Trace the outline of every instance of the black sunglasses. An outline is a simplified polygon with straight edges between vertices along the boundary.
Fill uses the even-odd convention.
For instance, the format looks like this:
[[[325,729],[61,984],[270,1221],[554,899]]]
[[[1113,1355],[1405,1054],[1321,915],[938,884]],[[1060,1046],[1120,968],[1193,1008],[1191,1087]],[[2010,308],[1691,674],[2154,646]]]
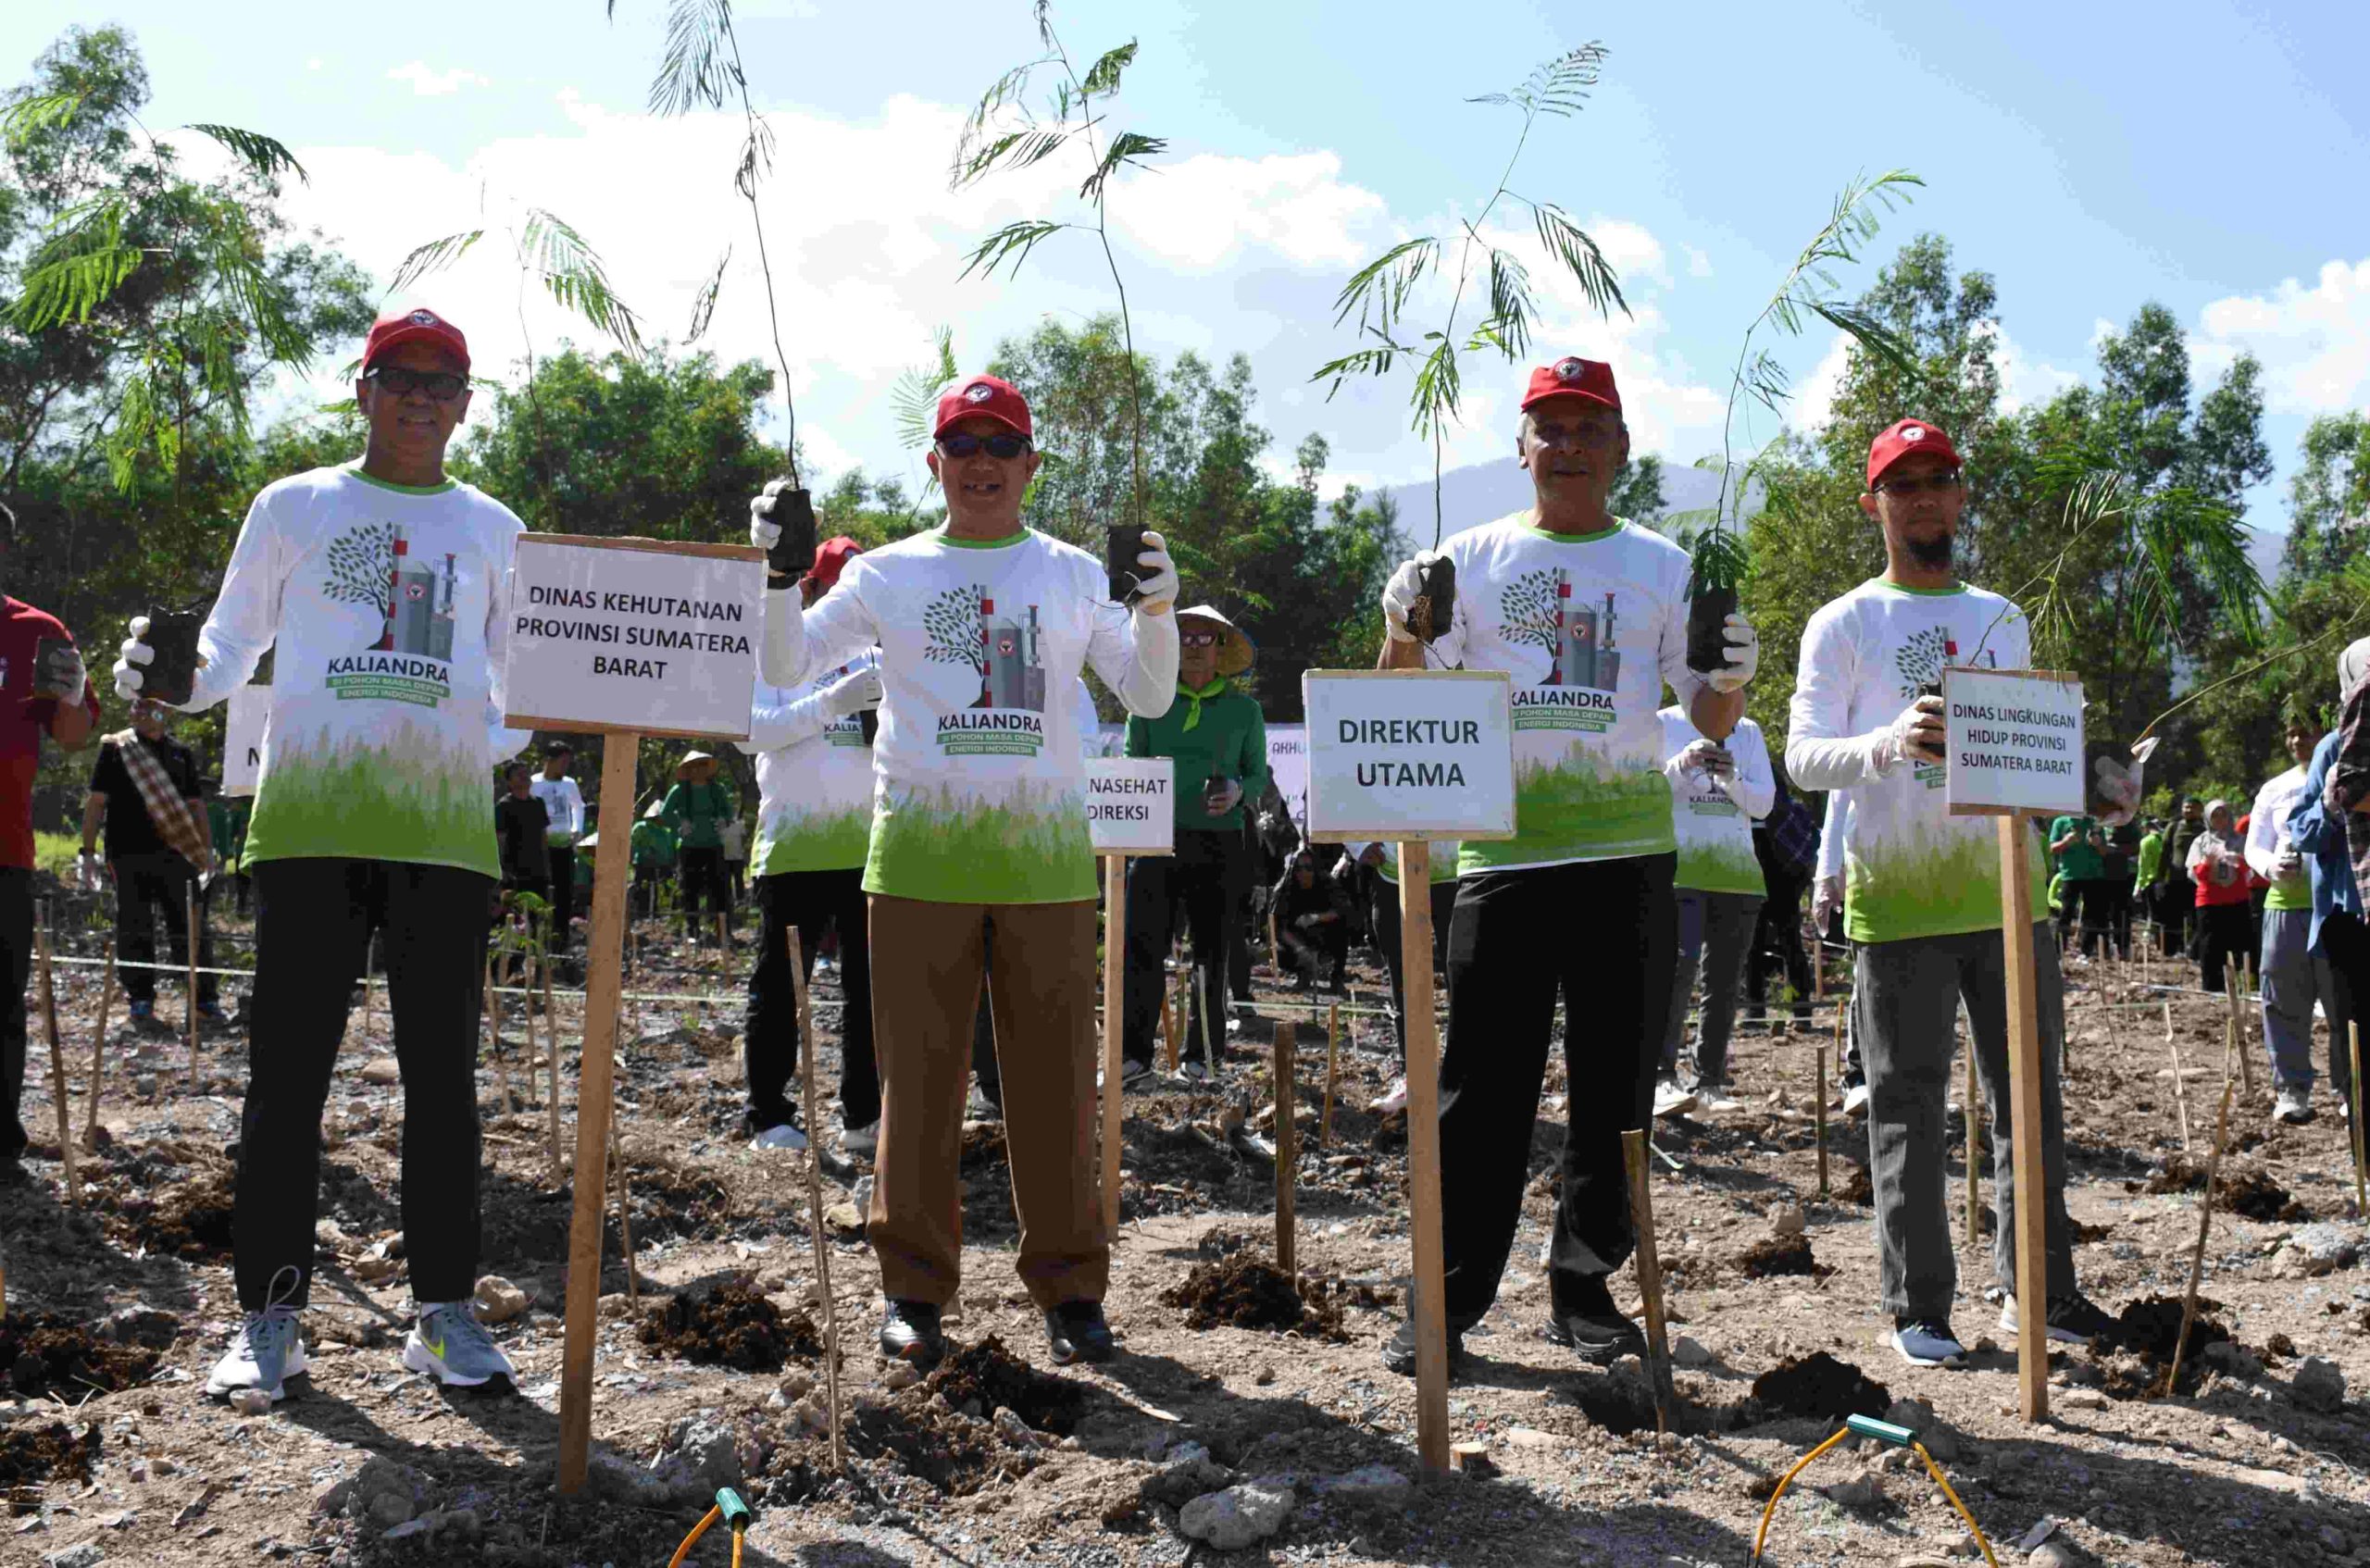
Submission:
[[[415,391],[423,392],[432,402],[449,403],[460,395],[468,385],[466,377],[445,372],[420,372],[404,367],[389,366],[371,368],[364,373],[363,380],[376,381],[381,391],[395,397],[406,396]]]
[[[1958,489],[1963,481],[1957,473],[1933,474],[1924,479],[1911,478],[1881,480],[1872,488],[1876,493],[1913,496],[1922,492],[1940,496]]]
[[[983,449],[993,458],[1004,461],[1015,459],[1029,450],[1030,442],[1016,433],[999,433],[983,437],[968,432],[956,432],[939,439],[935,444],[942,455],[954,459],[967,458]]]

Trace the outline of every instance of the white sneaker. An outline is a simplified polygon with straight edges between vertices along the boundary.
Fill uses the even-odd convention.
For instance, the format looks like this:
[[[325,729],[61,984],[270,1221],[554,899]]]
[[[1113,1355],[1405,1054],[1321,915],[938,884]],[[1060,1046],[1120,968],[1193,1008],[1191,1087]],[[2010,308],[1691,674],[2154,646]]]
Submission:
[[[1965,1352],[1946,1320],[1930,1319],[1899,1323],[1891,1338],[1892,1346],[1912,1366],[1962,1368],[1965,1363]]]
[[[1683,1089],[1673,1080],[1662,1079],[1656,1085],[1653,1105],[1653,1114],[1657,1118],[1679,1115],[1697,1108],[1699,1102],[1696,1095]]]
[[[869,1156],[876,1152],[879,1139],[879,1122],[877,1118],[868,1124],[844,1130],[840,1139],[842,1151],[847,1153]]]
[[[1729,1095],[1725,1085],[1700,1087],[1697,1093],[1701,1110],[1707,1114],[1723,1114],[1735,1112],[1742,1109],[1742,1102]]]
[[[1842,1111],[1847,1115],[1856,1115],[1865,1113],[1869,1100],[1869,1090],[1865,1083],[1855,1083],[1847,1089],[1842,1101]]]
[[[447,1387],[480,1387],[498,1377],[515,1380],[515,1369],[476,1316],[470,1301],[421,1303],[419,1317],[407,1338],[401,1361],[406,1369],[426,1375]]]
[[[1370,1108],[1378,1116],[1388,1117],[1402,1114],[1407,1110],[1408,1086],[1405,1075],[1401,1075],[1393,1080],[1385,1092]]]
[[[2282,1086],[2277,1091],[2275,1116],[2281,1123],[2301,1125],[2314,1118],[2308,1091],[2300,1088]]]
[[[265,1310],[247,1315],[225,1352],[210,1371],[204,1388],[209,1396],[223,1397],[245,1388],[263,1388],[275,1402],[285,1398],[284,1377],[306,1373],[308,1365],[298,1323],[298,1310],[285,1301],[302,1281],[302,1273],[291,1264],[276,1273]]]
[[[792,1124],[783,1123],[767,1128],[753,1139],[749,1146],[752,1150],[760,1151],[781,1149],[798,1151],[806,1150],[809,1146],[809,1139],[804,1132]]]

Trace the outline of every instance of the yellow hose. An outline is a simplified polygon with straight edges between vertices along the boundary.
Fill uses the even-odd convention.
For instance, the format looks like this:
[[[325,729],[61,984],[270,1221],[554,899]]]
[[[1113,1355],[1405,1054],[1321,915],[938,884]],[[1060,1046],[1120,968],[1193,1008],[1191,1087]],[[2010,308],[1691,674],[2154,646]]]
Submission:
[[[1924,1462],[1940,1489],[1967,1525],[1992,1568],[2000,1568],[1987,1537],[1951,1486],[1940,1466],[1922,1443],[1913,1442],[1912,1446]]]
[[[680,1568],[695,1544],[721,1514],[721,1507],[712,1506],[688,1535],[670,1559],[668,1568]],[[737,1528],[734,1532],[734,1562],[738,1563],[741,1532]]]
[[[1751,1562],[1756,1568],[1760,1562],[1776,1507],[1790,1484],[1802,1470],[1852,1433],[1848,1425],[1823,1441],[1801,1459],[1780,1479],[1766,1504],[1756,1535]],[[1950,1484],[1940,1467],[1922,1443],[1912,1439],[1910,1446],[1923,1461],[1932,1477],[1973,1535],[1990,1568],[2000,1568],[1990,1542],[1972,1515]]]

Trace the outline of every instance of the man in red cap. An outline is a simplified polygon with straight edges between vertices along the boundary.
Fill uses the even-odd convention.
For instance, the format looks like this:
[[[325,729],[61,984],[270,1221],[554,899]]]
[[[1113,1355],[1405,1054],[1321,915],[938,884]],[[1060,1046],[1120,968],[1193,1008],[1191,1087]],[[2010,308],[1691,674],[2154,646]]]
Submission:
[[[384,315],[368,332],[355,393],[368,433],[360,460],[281,479],[253,502],[198,644],[199,666],[191,691],[152,694],[187,712],[206,711],[248,681],[267,648],[274,651],[273,706],[244,853],[256,890],[257,968],[233,1231],[235,1275],[244,1319],[206,1385],[216,1395],[261,1388],[276,1400],[306,1363],[298,1324],[313,1275],[322,1111],[369,935],[382,929],[404,1098],[402,1193],[405,1254],[418,1312],[403,1363],[446,1385],[471,1386],[510,1376],[510,1365],[471,1312],[480,1238],[476,1058],[486,917],[499,868],[487,781],[530,737],[502,726],[510,572],[522,523],[506,506],[444,474],[445,448],[469,404],[468,343],[459,328],[424,307]],[[140,697],[155,656],[138,619],[113,671],[118,692]]]
[[[1883,1308],[1894,1318],[1893,1346],[1914,1366],[1964,1365],[1964,1351],[1950,1322],[1956,1276],[1944,1164],[1956,1016],[1963,1000],[1999,1151],[1994,1272],[2008,1294],[2001,1328],[2016,1333],[2014,1181],[2000,872],[1996,838],[1988,819],[1948,815],[1940,674],[1949,665],[2017,668],[2029,665],[2029,624],[2011,601],[1957,579],[1952,553],[1964,503],[1960,457],[1939,426],[1905,417],[1878,433],[1871,446],[1860,507],[1883,530],[1886,572],[1816,610],[1804,629],[1785,755],[1790,774],[1802,789],[1836,791],[1849,807],[1842,837],[1845,929],[1855,949],[1854,1024],[1864,1068]],[[2056,943],[2041,937],[2034,943],[2043,1063],[2042,1128],[2049,1338],[2083,1344],[2110,1320],[2077,1290],[2064,1203],[2060,1086],[2063,1004]],[[2039,836],[2032,839],[2034,924],[2046,920]]]
[[[797,928],[804,969],[810,977],[827,929],[837,931],[842,1010],[840,1096],[843,1151],[869,1157],[877,1149],[879,1094],[874,1043],[867,908],[862,884],[872,814],[873,754],[867,720],[881,701],[877,650],[867,649],[848,662],[824,669],[794,691],[757,683],[749,740],[739,748],[753,756],[761,800],[754,864],[762,926],[759,960],[749,978],[742,1062],[747,1090],[746,1128],[757,1148],[804,1148],[816,1130],[799,1128],[791,1087],[802,1050],[785,934]],[[839,536],[823,543],[796,590],[807,610],[829,593],[861,549],[853,539]]]
[[[1757,661],[1757,638],[1742,616],[1727,617],[1725,663],[1706,673],[1687,665],[1689,555],[1673,541],[1611,515],[1606,499],[1630,443],[1612,367],[1569,355],[1533,370],[1523,399],[1516,452],[1535,485],[1532,507],[1450,539],[1441,553],[1455,567],[1453,612],[1410,618],[1434,552],[1401,565],[1383,591],[1389,666],[1504,670],[1512,676],[1518,837],[1463,843],[1447,961],[1453,1008],[1440,1069],[1440,1129],[1445,1212],[1446,1314],[1452,1356],[1493,1302],[1519,1218],[1558,990],[1567,1010],[1564,1046],[1571,1084],[1556,1223],[1550,1250],[1551,1307],[1547,1336],[1602,1363],[1643,1349],[1637,1326],[1615,1307],[1606,1280],[1634,1248],[1620,1133],[1646,1126],[1676,969],[1675,833],[1660,712],[1665,682],[1701,736],[1719,741],[1736,727]],[[1413,1315],[1384,1349],[1385,1365],[1405,1374],[1415,1367]]]
[[[855,558],[809,614],[786,579],[768,579],[760,671],[785,689],[878,648],[882,691],[865,887],[876,968],[872,1004],[882,1092],[875,1190],[867,1221],[888,1302],[879,1342],[884,1353],[926,1364],[943,1354],[941,1312],[958,1288],[961,1239],[957,1172],[974,1014],[984,970],[992,1005],[1020,1239],[1017,1270],[1044,1317],[1054,1360],[1107,1359],[1114,1343],[1103,1312],[1109,1256],[1093,1159],[1096,882],[1085,803],[1077,682],[1089,663],[1132,714],[1161,716],[1175,695],[1179,641],[1171,614],[1179,579],[1157,533],[1145,533],[1141,588],[1130,605],[1112,602],[1103,562],[1025,527],[1021,502],[1040,462],[1026,399],[1001,378],[973,374],[950,382],[939,398],[929,463],[947,496],[947,523]],[[770,550],[780,539],[777,485],[752,502],[752,541]]]

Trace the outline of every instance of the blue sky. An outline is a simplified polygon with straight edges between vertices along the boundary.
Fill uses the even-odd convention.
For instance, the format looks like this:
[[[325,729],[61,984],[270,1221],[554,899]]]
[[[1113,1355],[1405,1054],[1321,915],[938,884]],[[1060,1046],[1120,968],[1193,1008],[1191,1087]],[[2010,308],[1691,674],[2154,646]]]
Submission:
[[[1332,441],[1337,479],[1408,480],[1430,466],[1403,426],[1403,381],[1354,390],[1328,404],[1306,375],[1346,343],[1328,303],[1358,260],[1472,212],[1505,157],[1513,116],[1460,100],[1510,84],[1559,48],[1601,39],[1611,59],[1586,112],[1537,133],[1514,184],[1572,211],[1620,265],[1636,317],[1602,323],[1568,291],[1545,299],[1552,347],[1614,358],[1641,444],[1684,463],[1717,447],[1721,382],[1738,334],[1847,178],[1905,166],[1928,181],[1915,206],[1890,218],[1876,254],[1927,228],[1999,280],[2012,397],[2034,401],[2089,370],[2095,332],[2158,299],[2189,330],[2201,385],[2239,351],[2262,356],[2282,479],[2257,495],[2252,521],[2279,526],[2278,488],[2311,416],[2370,404],[2370,245],[2352,185],[2370,164],[2370,6],[2152,5],[1552,6],[1478,0],[1454,6],[1070,2],[1054,14],[1075,53],[1087,57],[1132,35],[1142,44],[1114,123],[1170,138],[1163,170],[1119,185],[1112,215],[1144,349],[1250,354],[1279,457],[1312,429]],[[402,14],[251,1],[238,18],[143,0],[105,11],[137,33],[156,81],[153,125],[218,119],[271,132],[296,147],[316,178],[291,203],[383,279],[411,243],[543,204],[582,229],[656,331],[681,336],[694,292],[728,243],[734,256],[710,345],[735,355],[765,353],[753,243],[729,185],[736,130],[717,118],[654,125],[641,107],[660,48],[660,0],[620,0],[614,27],[596,0],[468,6],[426,0]],[[888,387],[944,321],[969,362],[1047,314],[1072,319],[1110,298],[1083,236],[1058,236],[1017,280],[955,281],[967,243],[1004,220],[1065,206],[1080,171],[1058,164],[978,193],[949,194],[942,173],[959,114],[1000,68],[1034,52],[1027,0],[897,6],[747,0],[737,7],[753,78],[782,146],[766,200],[804,433],[821,467],[910,471],[891,428]],[[508,268],[490,245],[420,292],[472,329],[482,364],[510,360],[523,348]],[[1503,456],[1517,372],[1478,364],[1451,464]],[[101,16],[39,3],[0,11],[0,62],[13,79],[67,21]],[[1836,345],[1822,332],[1788,350],[1815,419]],[[526,323],[538,349],[586,332],[538,304]]]

